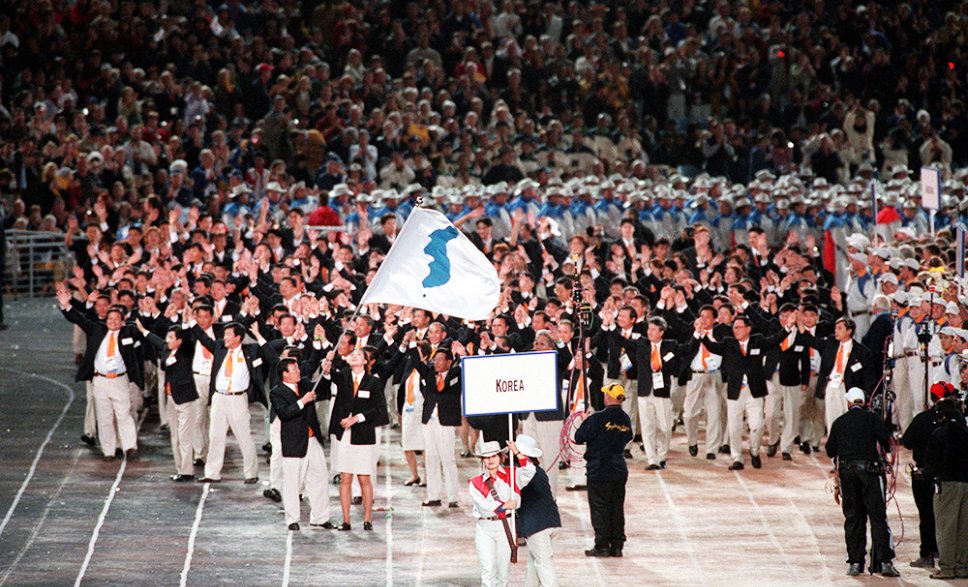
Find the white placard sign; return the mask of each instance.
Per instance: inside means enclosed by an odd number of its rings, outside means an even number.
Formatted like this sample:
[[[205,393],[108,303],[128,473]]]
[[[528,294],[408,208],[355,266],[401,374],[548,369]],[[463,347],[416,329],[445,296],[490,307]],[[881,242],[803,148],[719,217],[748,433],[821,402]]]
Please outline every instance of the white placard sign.
[[[922,201],[922,208],[930,210],[940,210],[941,188],[941,178],[939,169],[931,167],[922,167],[920,176]]]
[[[463,357],[461,362],[463,391],[463,412],[465,416],[475,416],[512,413],[550,411],[560,409],[557,387],[558,376],[557,367],[557,352],[553,351]]]

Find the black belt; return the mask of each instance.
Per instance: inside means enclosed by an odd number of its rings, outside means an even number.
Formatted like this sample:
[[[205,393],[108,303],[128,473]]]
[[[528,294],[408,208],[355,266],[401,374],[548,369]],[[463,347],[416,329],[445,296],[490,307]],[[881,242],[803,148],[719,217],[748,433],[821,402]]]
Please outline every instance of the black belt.
[[[480,520],[487,521],[500,521],[506,518],[496,517],[497,516],[493,517],[485,517],[479,518]]]
[[[883,472],[883,466],[880,462],[865,460],[847,460],[838,462],[838,470],[852,470],[873,473],[879,473]]]
[[[243,391],[239,392],[216,392],[216,395],[230,396],[234,396],[243,395],[247,393],[246,391]]]
[[[122,376],[126,376],[126,372],[109,374],[105,374],[97,372],[95,372],[95,376],[104,378],[109,379],[115,379]]]
[[[709,374],[718,373],[720,369],[710,369],[706,370],[691,370],[692,375],[693,374]]]
[[[206,376],[211,376],[210,372],[209,374],[193,371],[194,376],[195,375]]]
[[[871,313],[868,311],[860,311],[856,312],[852,311],[850,312],[851,316],[861,316],[868,315]]]

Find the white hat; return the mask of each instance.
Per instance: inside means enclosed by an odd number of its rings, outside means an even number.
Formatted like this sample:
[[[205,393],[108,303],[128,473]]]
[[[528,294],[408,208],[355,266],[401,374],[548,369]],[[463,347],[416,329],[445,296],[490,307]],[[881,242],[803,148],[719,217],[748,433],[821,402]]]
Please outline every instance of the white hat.
[[[515,443],[520,453],[527,457],[538,458],[542,456],[543,452],[538,446],[536,440],[530,436],[521,434],[516,438]]]
[[[266,191],[281,192],[285,192],[285,190],[280,183],[276,181],[271,181],[266,186]]]
[[[882,283],[891,283],[895,285],[900,285],[897,276],[893,273],[888,272],[884,274],[879,278]]]
[[[885,260],[889,259],[891,255],[890,250],[886,247],[878,247],[873,249],[873,253],[878,257]]]
[[[920,271],[920,263],[916,259],[908,258],[903,261],[902,266],[907,267],[915,271]]]
[[[960,309],[956,303],[949,301],[946,305],[946,314],[956,315],[960,315]]]
[[[910,301],[910,297],[908,293],[898,290],[891,295],[892,301],[900,305],[908,305]]]
[[[848,256],[853,261],[855,261],[864,264],[868,263],[868,258],[866,254],[862,253],[853,253]]]
[[[233,199],[237,197],[242,194],[252,193],[252,191],[247,184],[243,183],[233,187],[229,195],[229,199]]]
[[[946,326],[941,328],[939,332],[940,335],[950,336],[953,337],[958,336],[958,329],[950,326]]]
[[[499,442],[494,440],[489,441],[480,441],[477,446],[475,451],[475,455],[482,458],[488,457],[503,453],[507,450],[507,447],[502,448]]]
[[[848,245],[853,247],[859,249],[863,250],[870,246],[870,240],[865,236],[859,233],[855,233],[850,236],[846,239]]]
[[[331,198],[335,198],[340,197],[346,195],[352,195],[352,192],[346,183],[339,183],[335,184],[329,194]]]
[[[855,403],[866,403],[866,396],[863,390],[857,387],[853,387],[847,392],[846,396],[846,400],[849,405]]]

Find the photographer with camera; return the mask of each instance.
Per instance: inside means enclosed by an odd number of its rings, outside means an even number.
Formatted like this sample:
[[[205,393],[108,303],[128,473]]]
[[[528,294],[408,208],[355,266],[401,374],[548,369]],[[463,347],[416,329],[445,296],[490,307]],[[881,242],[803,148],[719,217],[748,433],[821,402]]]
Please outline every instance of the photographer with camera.
[[[937,381],[930,387],[930,395],[935,403],[933,407],[916,415],[901,437],[902,446],[913,451],[912,456],[914,462],[911,469],[912,491],[918,511],[920,520],[919,529],[921,538],[919,559],[911,562],[911,566],[917,568],[933,568],[938,552],[935,530],[935,514],[933,506],[935,487],[935,480],[925,474],[925,462],[928,444],[934,432],[943,421],[940,411],[941,407],[938,402],[949,389],[954,389],[949,382]]]
[[[934,579],[949,580],[957,578],[968,578],[968,427],[965,420],[963,399],[950,383],[945,382],[934,410],[940,420],[927,445],[925,461],[925,473],[936,480],[937,489],[934,498],[934,505],[938,552],[938,570],[930,576]],[[934,385],[931,394],[935,395]]]

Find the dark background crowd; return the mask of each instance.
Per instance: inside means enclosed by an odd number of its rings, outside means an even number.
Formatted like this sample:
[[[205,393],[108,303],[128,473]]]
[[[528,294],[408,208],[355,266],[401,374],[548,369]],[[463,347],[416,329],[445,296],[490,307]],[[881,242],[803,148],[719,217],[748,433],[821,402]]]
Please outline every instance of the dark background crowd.
[[[233,177],[242,178],[258,201],[273,180],[284,189],[278,205],[307,197],[324,201],[344,182],[351,192],[335,209],[343,221],[352,211],[352,196],[375,189],[490,184],[544,174],[566,178],[580,173],[659,179],[676,170],[688,177],[703,172],[745,185],[763,168],[778,174],[805,170],[832,183],[847,181],[866,160],[877,170],[936,164],[949,171],[968,162],[968,122],[964,110],[966,2],[916,0],[904,3],[854,2],[577,2],[498,1],[402,2],[44,1],[7,3],[0,11],[0,184],[7,228],[63,230],[71,213],[85,213],[101,196],[123,222],[139,220],[149,195],[157,195],[162,207],[200,202],[214,211],[229,204]],[[576,163],[576,152],[594,155],[590,164]]]

